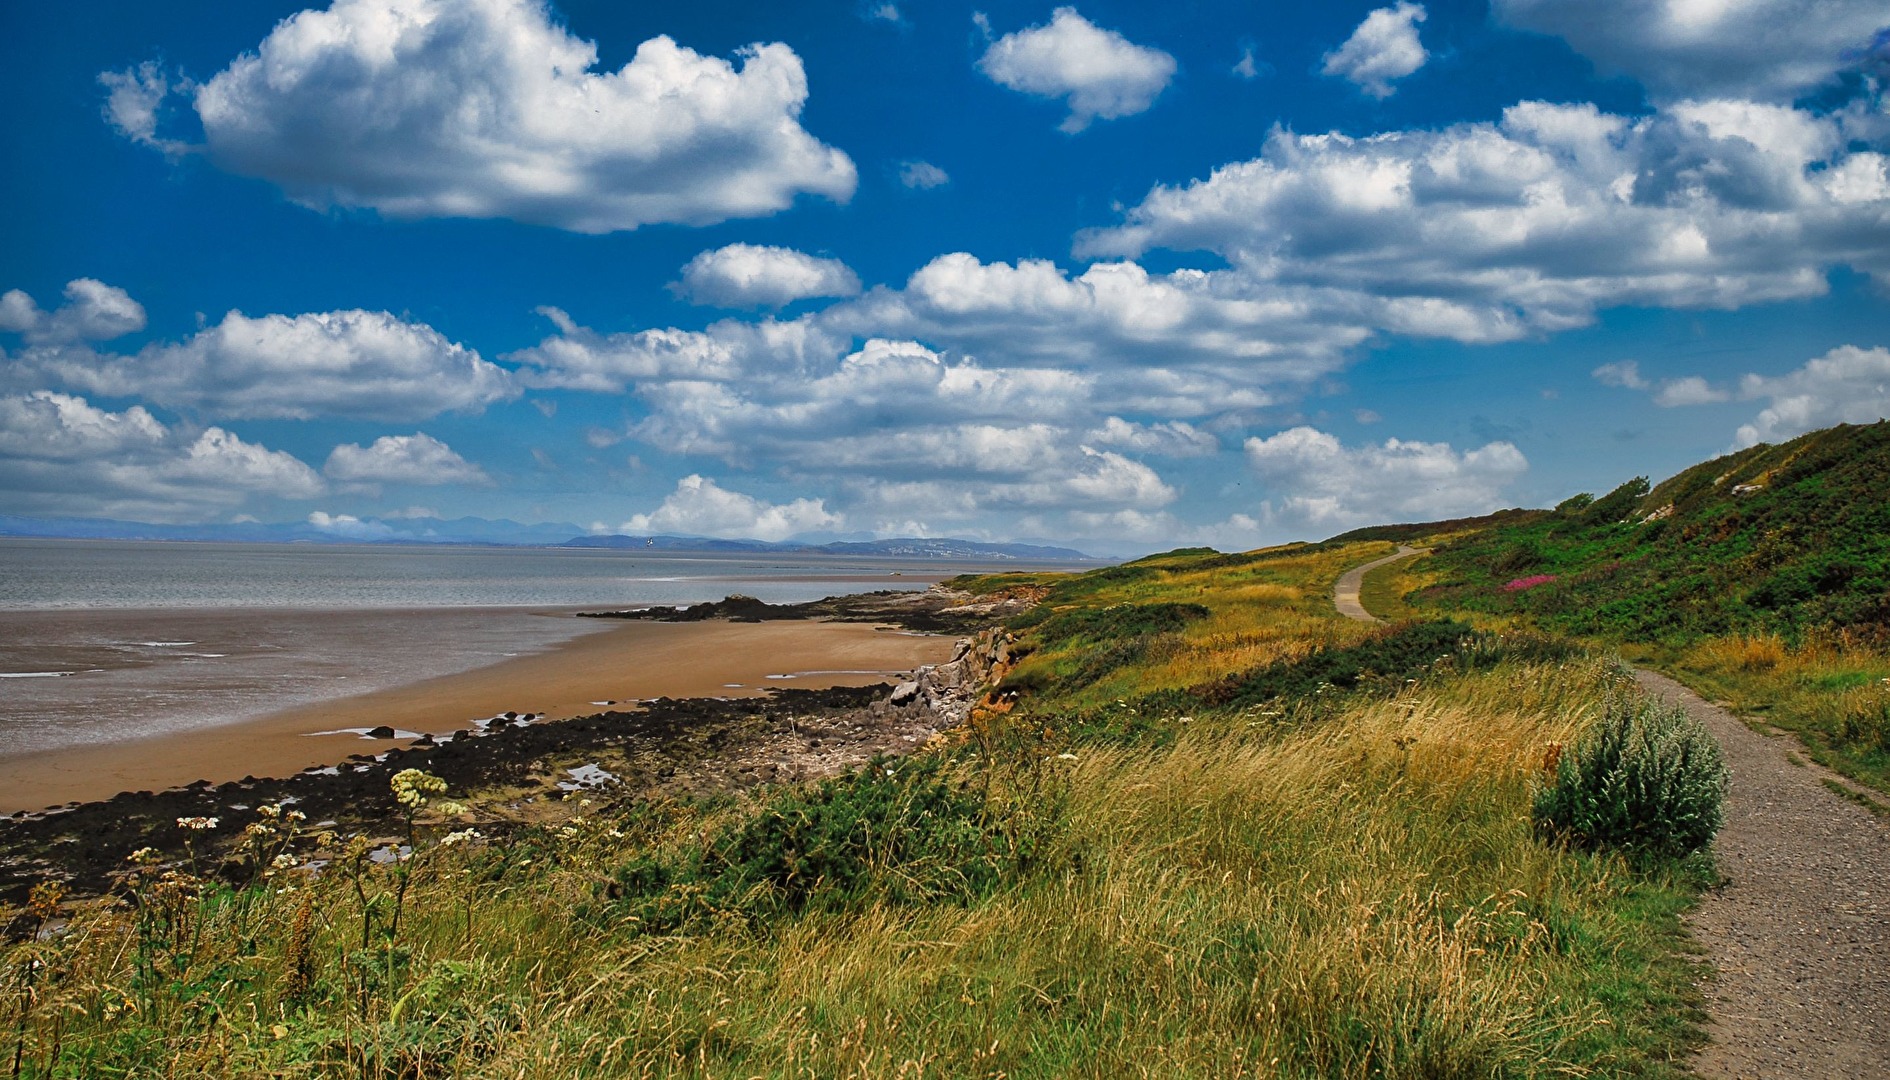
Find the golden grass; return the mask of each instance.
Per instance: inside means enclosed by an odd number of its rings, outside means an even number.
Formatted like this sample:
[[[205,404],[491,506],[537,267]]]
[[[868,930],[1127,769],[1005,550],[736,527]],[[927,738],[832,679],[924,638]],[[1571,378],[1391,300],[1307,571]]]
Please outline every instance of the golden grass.
[[[1890,682],[1890,657],[1878,643],[1842,634],[1810,634],[1795,644],[1774,635],[1739,635],[1707,640],[1679,652],[1658,654],[1654,659],[1708,696],[1728,701],[1739,711],[1799,735],[1813,759],[1883,793],[1890,794]]]
[[[1774,634],[1758,635],[1735,635],[1710,640],[1701,644],[1697,650],[1698,659],[1705,664],[1747,672],[1771,671],[1789,660],[1796,660],[1796,666],[1823,662],[1824,657],[1802,652],[1795,657],[1781,636]]]
[[[655,938],[594,905],[596,875],[632,850],[598,818],[532,852],[438,854],[419,871],[403,944],[414,951],[394,986],[349,992],[359,928],[349,893],[333,875],[257,898],[243,917],[259,947],[245,949],[226,910],[212,917],[190,971],[223,971],[211,1021],[176,1002],[104,1020],[131,982],[131,916],[110,910],[79,918],[64,939],[37,948],[61,971],[69,1049],[152,1027],[164,1074],[319,1076],[1217,1077],[1578,1076],[1627,1055],[1623,1016],[1600,997],[1596,974],[1646,946],[1610,914],[1630,878],[1620,866],[1547,848],[1530,836],[1526,804],[1545,744],[1570,740],[1617,678],[1599,663],[1499,670],[1426,688],[1284,736],[1237,720],[1201,721],[1163,752],[1100,748],[996,778],[1000,800],[1048,793],[1061,803],[1060,830],[1032,873],[969,906],[889,907],[796,918],[760,930],[738,921]],[[330,990],[304,1007],[281,999],[291,965],[280,929],[307,905],[319,913],[316,976]],[[644,843],[686,845],[713,825],[683,816]],[[33,1027],[35,1051],[51,1036],[44,1022]]]

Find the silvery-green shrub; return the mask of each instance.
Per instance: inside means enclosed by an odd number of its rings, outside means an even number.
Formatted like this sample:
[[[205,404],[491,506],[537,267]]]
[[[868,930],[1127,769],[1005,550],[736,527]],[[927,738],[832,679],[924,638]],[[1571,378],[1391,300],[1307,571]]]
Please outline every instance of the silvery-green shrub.
[[[1679,858],[1707,847],[1720,827],[1728,776],[1718,744],[1704,727],[1678,707],[1638,697],[1611,697],[1603,717],[1557,763],[1552,781],[1537,793],[1532,813],[1537,828],[1542,834],[1580,847],[1617,849],[1639,859]]]

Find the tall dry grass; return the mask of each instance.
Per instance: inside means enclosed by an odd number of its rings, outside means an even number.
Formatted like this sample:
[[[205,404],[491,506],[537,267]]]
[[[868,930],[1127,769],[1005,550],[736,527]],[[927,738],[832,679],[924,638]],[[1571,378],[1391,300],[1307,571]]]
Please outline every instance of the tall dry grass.
[[[1890,657],[1878,641],[1841,633],[1809,633],[1795,643],[1776,635],[1733,635],[1704,641],[1668,659],[1682,677],[1711,696],[1731,701],[1737,708],[1799,735],[1815,759],[1890,796]]]
[[[1547,744],[1569,741],[1621,679],[1612,666],[1587,662],[1498,669],[1427,685],[1285,733],[1236,718],[1194,720],[1163,750],[1104,749],[961,765],[1005,820],[1036,814],[1055,825],[1033,865],[996,891],[962,904],[870,907],[763,922],[727,917],[675,935],[647,935],[600,891],[605,873],[637,850],[680,850],[714,831],[714,820],[683,812],[621,820],[584,810],[580,821],[499,848],[435,850],[418,863],[394,963],[360,955],[356,902],[339,876],[300,880],[209,910],[190,957],[155,990],[137,984],[135,917],[119,909],[80,915],[65,934],[4,957],[9,973],[31,952],[45,963],[22,1046],[27,1075],[466,1077],[1528,1077],[1657,1074],[1674,1032],[1649,1027],[1649,996],[1686,980],[1661,941],[1685,895],[1610,862],[1546,847],[1529,833],[1528,801]],[[314,911],[313,992],[295,998],[291,928],[299,912]]]

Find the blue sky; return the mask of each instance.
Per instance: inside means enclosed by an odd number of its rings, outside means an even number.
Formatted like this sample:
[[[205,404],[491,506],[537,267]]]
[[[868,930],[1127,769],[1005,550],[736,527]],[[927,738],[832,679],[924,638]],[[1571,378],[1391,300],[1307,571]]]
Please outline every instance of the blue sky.
[[[0,251],[0,514],[176,521],[302,521],[365,536],[377,519],[473,515],[630,531],[764,537],[915,534],[1057,539],[1120,552],[1202,542],[1235,549],[1357,526],[1548,503],[1745,445],[1890,412],[1890,117],[1883,90],[1890,63],[1882,4],[1796,0],[1573,0],[1317,5],[942,2],[640,5],[520,0],[341,0],[328,8],[229,0],[220,3],[11,5],[0,15],[4,236]]]

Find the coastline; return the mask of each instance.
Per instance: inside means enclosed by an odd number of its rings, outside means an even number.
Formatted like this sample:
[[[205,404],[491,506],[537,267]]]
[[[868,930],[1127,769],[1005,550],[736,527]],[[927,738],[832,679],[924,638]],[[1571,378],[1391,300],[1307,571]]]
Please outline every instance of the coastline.
[[[218,784],[250,777],[286,777],[312,767],[333,765],[351,756],[411,745],[408,739],[365,740],[353,733],[318,735],[312,733],[385,726],[426,735],[444,735],[503,712],[537,713],[554,720],[596,713],[609,701],[626,708],[634,699],[753,697],[777,688],[815,689],[894,682],[906,671],[950,659],[955,640],[885,629],[868,623],[811,621],[659,623],[630,621],[568,639],[545,651],[510,658],[483,667],[294,708],[219,726],[0,758],[0,814],[107,800],[122,792],[157,791],[203,781]]]

